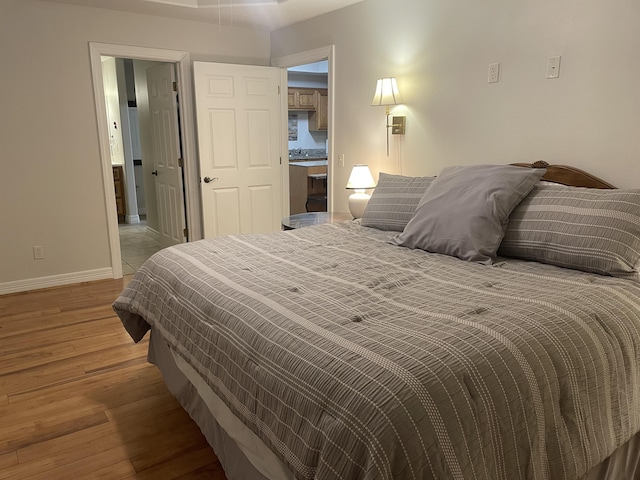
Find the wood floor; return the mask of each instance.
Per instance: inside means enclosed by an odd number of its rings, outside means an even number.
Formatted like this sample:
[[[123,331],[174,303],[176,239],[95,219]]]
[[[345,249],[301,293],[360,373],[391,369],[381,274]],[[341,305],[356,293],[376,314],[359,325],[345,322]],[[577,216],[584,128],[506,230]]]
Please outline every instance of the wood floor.
[[[126,279],[90,283],[20,294],[0,296],[0,479],[154,479],[226,479],[216,457],[197,427],[167,390],[156,367],[146,362],[147,340],[135,345],[125,331],[110,306],[124,286]]]

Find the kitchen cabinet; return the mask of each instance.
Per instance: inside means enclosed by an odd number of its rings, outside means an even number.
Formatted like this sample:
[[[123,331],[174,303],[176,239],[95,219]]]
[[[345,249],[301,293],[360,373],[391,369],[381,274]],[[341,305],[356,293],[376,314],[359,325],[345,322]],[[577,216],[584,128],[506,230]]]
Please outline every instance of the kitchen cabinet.
[[[288,87],[288,108],[291,110],[315,110],[316,98],[315,100],[317,90],[312,88],[300,88]]]
[[[326,131],[328,127],[328,97],[327,90],[317,90],[316,93],[315,111],[309,112],[309,131]]]
[[[328,126],[328,89],[288,87],[288,106],[289,110],[301,110],[309,112],[309,131],[326,131]]]

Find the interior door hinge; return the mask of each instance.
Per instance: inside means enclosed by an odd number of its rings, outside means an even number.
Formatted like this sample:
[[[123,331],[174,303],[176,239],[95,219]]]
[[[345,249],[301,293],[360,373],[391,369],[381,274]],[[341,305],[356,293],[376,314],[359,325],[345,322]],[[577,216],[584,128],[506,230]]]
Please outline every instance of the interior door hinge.
[[[280,165],[282,165],[282,157],[279,158],[280,162]]]
[[[174,92],[177,92],[177,82],[175,81],[173,82],[172,83],[172,87]]]
[[[279,96],[280,93],[280,85],[277,86],[277,92]]]
[[[178,158],[178,166],[180,167],[184,167],[184,163],[183,158]]]
[[[184,228],[183,231],[183,236],[188,238],[188,228]]]

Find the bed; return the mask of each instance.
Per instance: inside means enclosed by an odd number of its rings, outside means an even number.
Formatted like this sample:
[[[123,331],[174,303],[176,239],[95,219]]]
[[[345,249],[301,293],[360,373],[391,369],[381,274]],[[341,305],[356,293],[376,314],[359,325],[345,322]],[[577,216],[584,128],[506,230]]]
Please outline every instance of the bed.
[[[195,420],[215,450],[229,479],[566,479],[579,480],[640,478],[640,190],[615,190],[607,183],[578,169],[539,163],[514,166],[479,166],[444,169],[437,177],[406,177],[382,174],[362,220],[261,235],[229,236],[170,247],[154,255],[140,269],[113,305],[134,342],[150,331],[149,361],[159,366],[170,391]],[[437,214],[439,204],[455,212],[456,202],[463,207],[445,221]],[[481,238],[459,240],[470,227]],[[494,180],[496,174],[507,179],[494,189]],[[486,204],[500,204],[486,214]]]

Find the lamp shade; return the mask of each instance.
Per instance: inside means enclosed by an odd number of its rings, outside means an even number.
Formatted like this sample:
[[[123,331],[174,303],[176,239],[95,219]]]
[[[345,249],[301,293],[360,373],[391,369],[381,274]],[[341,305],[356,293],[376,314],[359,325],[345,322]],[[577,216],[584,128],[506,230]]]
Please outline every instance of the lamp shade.
[[[361,164],[357,164],[359,165],[354,165],[346,186],[347,189],[359,189],[363,190],[373,188],[376,186],[375,182],[369,169],[367,165]]]
[[[402,100],[397,85],[396,79],[393,76],[388,78],[384,78],[378,79],[374,96],[371,105],[374,106],[379,106],[396,105],[402,103]]]

